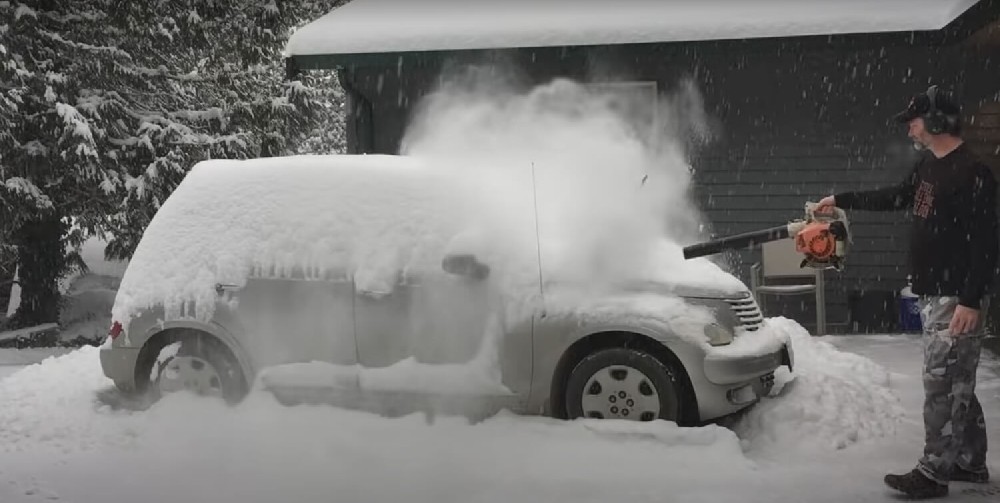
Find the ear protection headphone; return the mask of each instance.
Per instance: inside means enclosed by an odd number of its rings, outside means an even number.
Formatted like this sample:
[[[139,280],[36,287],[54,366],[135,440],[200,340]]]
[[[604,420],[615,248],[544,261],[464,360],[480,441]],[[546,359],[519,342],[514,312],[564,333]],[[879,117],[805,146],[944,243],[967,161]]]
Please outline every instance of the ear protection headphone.
[[[932,85],[925,93],[929,100],[929,109],[927,113],[923,115],[926,130],[930,133],[936,135],[956,130],[958,116],[947,115],[936,107],[936,100],[938,92],[938,86]]]

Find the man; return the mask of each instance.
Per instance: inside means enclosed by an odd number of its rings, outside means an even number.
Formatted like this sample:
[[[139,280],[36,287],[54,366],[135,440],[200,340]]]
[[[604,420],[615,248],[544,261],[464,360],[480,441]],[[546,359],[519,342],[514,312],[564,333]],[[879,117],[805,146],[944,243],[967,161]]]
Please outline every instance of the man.
[[[910,257],[914,293],[919,294],[924,326],[924,409],[925,443],[923,455],[913,470],[905,475],[886,475],[885,484],[913,498],[941,497],[948,493],[948,481],[987,482],[989,477],[986,462],[987,440],[983,412],[974,392],[984,330],[986,294],[992,283],[997,258],[998,238],[996,210],[996,181],[991,170],[972,153],[960,137],[961,127],[960,108],[950,95],[934,87],[912,98],[907,109],[896,116],[898,122],[908,124],[909,134],[916,147],[925,151],[910,174],[898,185],[870,191],[841,193],[823,198],[818,206],[883,211],[910,209],[913,218]]]

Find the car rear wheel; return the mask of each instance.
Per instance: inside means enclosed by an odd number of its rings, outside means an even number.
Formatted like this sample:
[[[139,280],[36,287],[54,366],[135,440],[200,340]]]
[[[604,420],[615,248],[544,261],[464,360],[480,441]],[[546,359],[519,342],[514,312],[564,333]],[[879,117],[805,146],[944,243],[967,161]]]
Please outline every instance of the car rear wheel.
[[[148,390],[154,400],[171,393],[186,391],[197,395],[220,398],[231,404],[239,403],[249,391],[239,364],[227,347],[211,336],[185,334],[187,335],[168,339],[159,345],[146,373],[148,377]]]
[[[566,388],[565,405],[569,418],[621,419],[639,421],[652,421],[658,419],[677,421],[680,417],[680,387],[675,377],[676,372],[655,357],[640,350],[624,348],[610,348],[600,350],[582,359],[570,373]]]
[[[214,365],[209,361],[198,356],[177,356],[172,357],[161,363],[156,382],[158,391],[161,395],[184,390],[193,392],[199,395],[223,398],[222,380]]]

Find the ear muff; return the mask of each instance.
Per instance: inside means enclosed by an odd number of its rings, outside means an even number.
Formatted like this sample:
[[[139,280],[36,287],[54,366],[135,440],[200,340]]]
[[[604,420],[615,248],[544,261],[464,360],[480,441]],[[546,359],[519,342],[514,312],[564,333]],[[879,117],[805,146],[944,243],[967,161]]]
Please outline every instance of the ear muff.
[[[928,132],[935,135],[940,134],[944,132],[945,124],[945,120],[944,116],[936,106],[936,101],[938,89],[936,85],[930,87],[925,93],[929,100],[929,109],[923,116],[925,127]]]
[[[936,135],[946,132],[952,132],[956,130],[958,117],[946,115],[936,107],[936,103],[938,92],[938,87],[934,85],[927,89],[926,95],[929,100],[929,111],[923,116],[926,130],[930,133]]]

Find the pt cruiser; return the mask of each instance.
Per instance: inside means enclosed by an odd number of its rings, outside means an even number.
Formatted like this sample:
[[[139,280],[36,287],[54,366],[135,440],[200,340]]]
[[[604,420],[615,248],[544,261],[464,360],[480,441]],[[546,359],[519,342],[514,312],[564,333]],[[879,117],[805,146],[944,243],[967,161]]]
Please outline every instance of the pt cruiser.
[[[206,161],[196,166],[154,217],[128,267],[116,300],[113,326],[100,354],[103,371],[121,390],[154,398],[180,390],[216,396],[231,403],[240,402],[256,384],[268,389],[284,402],[323,401],[351,406],[388,396],[390,402],[421,397],[446,402],[490,404],[519,412],[571,419],[581,417],[648,421],[659,419],[694,425],[739,411],[768,393],[777,367],[794,364],[790,341],[771,330],[745,286],[733,277],[720,289],[669,276],[582,286],[554,275],[538,279],[536,295],[510,295],[504,264],[490,253],[428,241],[431,231],[421,228],[440,211],[440,193],[432,190],[422,202],[401,202],[432,182],[419,161],[397,156],[315,156],[244,161]],[[381,232],[340,233],[352,224]],[[686,267],[717,268],[708,262],[690,261]],[[356,240],[375,239],[378,247],[364,248]],[[395,201],[402,209],[384,213]]]

